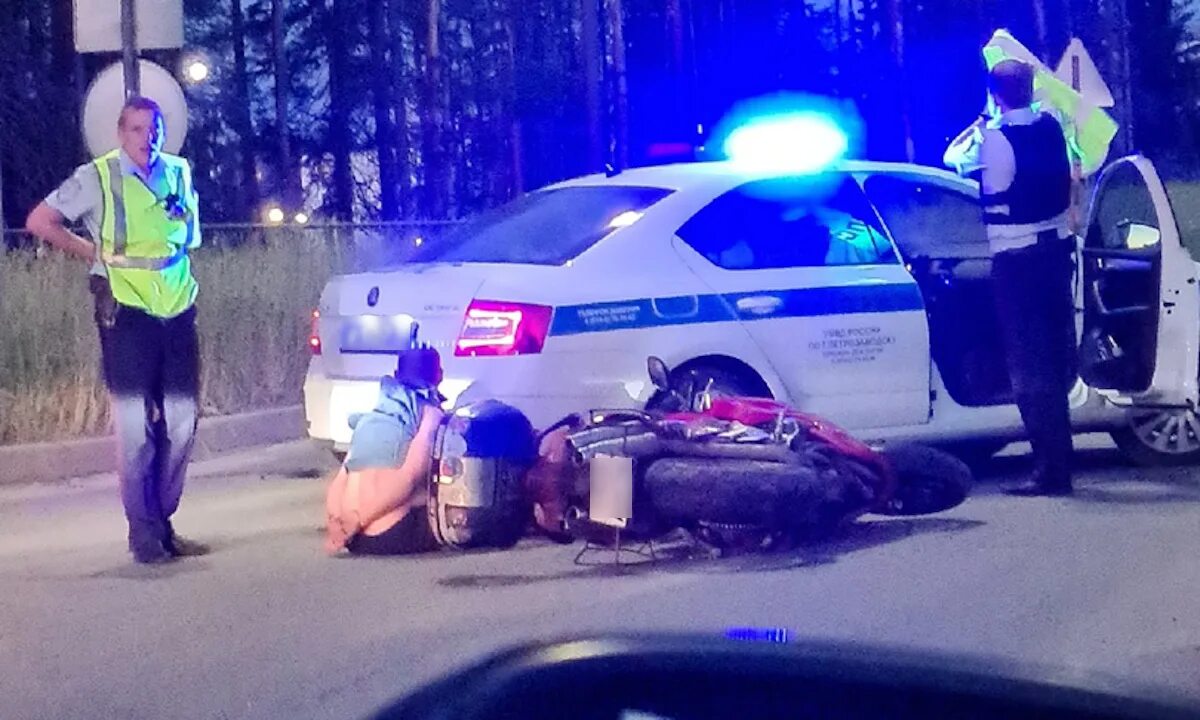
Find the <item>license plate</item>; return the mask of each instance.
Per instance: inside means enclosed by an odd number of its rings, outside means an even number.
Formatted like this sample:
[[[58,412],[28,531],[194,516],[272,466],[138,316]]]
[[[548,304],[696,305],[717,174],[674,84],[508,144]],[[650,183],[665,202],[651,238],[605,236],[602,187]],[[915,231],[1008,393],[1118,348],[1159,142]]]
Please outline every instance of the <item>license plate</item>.
[[[412,348],[415,343],[415,324],[409,315],[385,316],[368,315],[342,319],[339,345],[341,352],[352,354],[393,354]]]

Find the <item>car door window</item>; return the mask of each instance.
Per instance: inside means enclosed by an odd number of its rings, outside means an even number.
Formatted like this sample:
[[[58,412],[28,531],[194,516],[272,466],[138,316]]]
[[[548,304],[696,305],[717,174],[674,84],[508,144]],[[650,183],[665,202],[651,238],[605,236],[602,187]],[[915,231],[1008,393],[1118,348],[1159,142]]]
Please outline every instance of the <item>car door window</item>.
[[[1141,250],[1156,246],[1160,241],[1160,231],[1157,210],[1145,181],[1133,165],[1123,164],[1118,166],[1105,178],[1103,190],[1098,195],[1086,241],[1087,247],[1121,250]]]
[[[988,242],[977,199],[965,193],[925,181],[885,175],[873,175],[866,180],[865,191],[878,210],[905,258],[985,258],[990,256]]]
[[[798,178],[778,178],[747,183],[719,197],[697,213],[678,230],[679,236],[695,250],[719,267],[732,270],[826,266],[870,265],[896,262],[896,257],[875,216],[857,184],[848,176],[838,176],[833,184]]]

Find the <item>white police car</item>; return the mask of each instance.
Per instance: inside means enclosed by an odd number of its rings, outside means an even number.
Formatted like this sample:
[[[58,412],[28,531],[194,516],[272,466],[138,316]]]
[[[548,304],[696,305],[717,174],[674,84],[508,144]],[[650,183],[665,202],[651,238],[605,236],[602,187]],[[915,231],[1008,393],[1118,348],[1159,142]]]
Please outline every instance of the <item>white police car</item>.
[[[672,367],[699,371],[728,393],[766,394],[832,419],[869,440],[935,439],[990,453],[1023,433],[1011,396],[991,299],[988,248],[977,206],[977,184],[940,170],[906,164],[839,162],[818,173],[797,174],[725,161],[653,167],[575,179],[533,193],[463,224],[440,241],[427,244],[413,263],[383,271],[334,278],[324,290],[305,395],[311,436],[345,447],[350,438],[347,416],[373,405],[379,376],[389,373],[414,334],[442,352],[446,376],[442,390],[452,404],[493,397],[518,406],[540,427],[587,407],[643,407],[654,395],[646,374],[646,356],[659,355]],[[1077,282],[1083,363],[1071,403],[1077,429],[1112,431],[1122,448],[1142,463],[1200,461],[1200,421],[1196,416],[1200,323],[1197,267],[1183,246],[1164,188],[1150,162],[1135,156],[1112,163],[1098,179]]]

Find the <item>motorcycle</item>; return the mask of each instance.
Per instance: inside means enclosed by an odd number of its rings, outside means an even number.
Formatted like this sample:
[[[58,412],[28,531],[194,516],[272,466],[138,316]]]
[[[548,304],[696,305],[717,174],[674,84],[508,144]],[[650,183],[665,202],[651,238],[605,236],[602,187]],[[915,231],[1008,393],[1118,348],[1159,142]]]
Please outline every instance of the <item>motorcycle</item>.
[[[633,512],[625,531],[629,538],[654,539],[680,527],[716,549],[762,549],[827,537],[865,514],[920,515],[946,511],[965,500],[971,485],[970,469],[952,456],[931,448],[906,444],[877,451],[828,421],[767,398],[716,396],[698,375],[671,371],[660,358],[650,357],[646,367],[657,392],[647,410],[596,410],[567,417],[544,431],[539,439],[540,461],[528,475],[537,525],[548,535],[565,542],[582,537],[594,540],[612,535],[588,517],[591,460],[603,456],[633,458]]]

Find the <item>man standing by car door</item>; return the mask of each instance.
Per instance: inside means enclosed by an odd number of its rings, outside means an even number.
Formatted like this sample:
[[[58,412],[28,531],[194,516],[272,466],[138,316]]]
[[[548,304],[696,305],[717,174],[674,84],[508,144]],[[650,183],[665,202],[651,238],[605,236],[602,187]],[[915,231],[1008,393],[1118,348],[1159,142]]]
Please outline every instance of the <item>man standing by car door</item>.
[[[153,100],[135,96],[124,103],[117,124],[120,147],[82,166],[30,214],[26,227],[43,241],[91,265],[105,379],[109,389],[117,439],[121,496],[128,524],[129,549],[138,563],[159,564],[180,556],[205,554],[207,547],[176,535],[170,522],[180,500],[197,424],[199,361],[194,304],[199,290],[191,270],[189,251],[199,246],[198,202],[188,161],[161,152],[166,130],[162,111]],[[82,218],[93,240],[78,236],[64,225]]]
[[[964,175],[981,169],[981,201],[993,262],[992,275],[997,309],[1014,395],[1032,445],[1035,468],[1031,478],[1007,491],[1017,495],[1069,495],[1072,491],[1071,468],[1073,449],[1068,397],[1076,376],[1076,339],[1072,285],[1074,242],[1067,228],[1071,191],[1071,167],[1062,126],[1053,116],[1033,108],[1034,67],[1016,60],[1005,60],[996,64],[989,75],[989,89],[1000,114],[996,119],[978,121],[952,142],[944,160]]]

